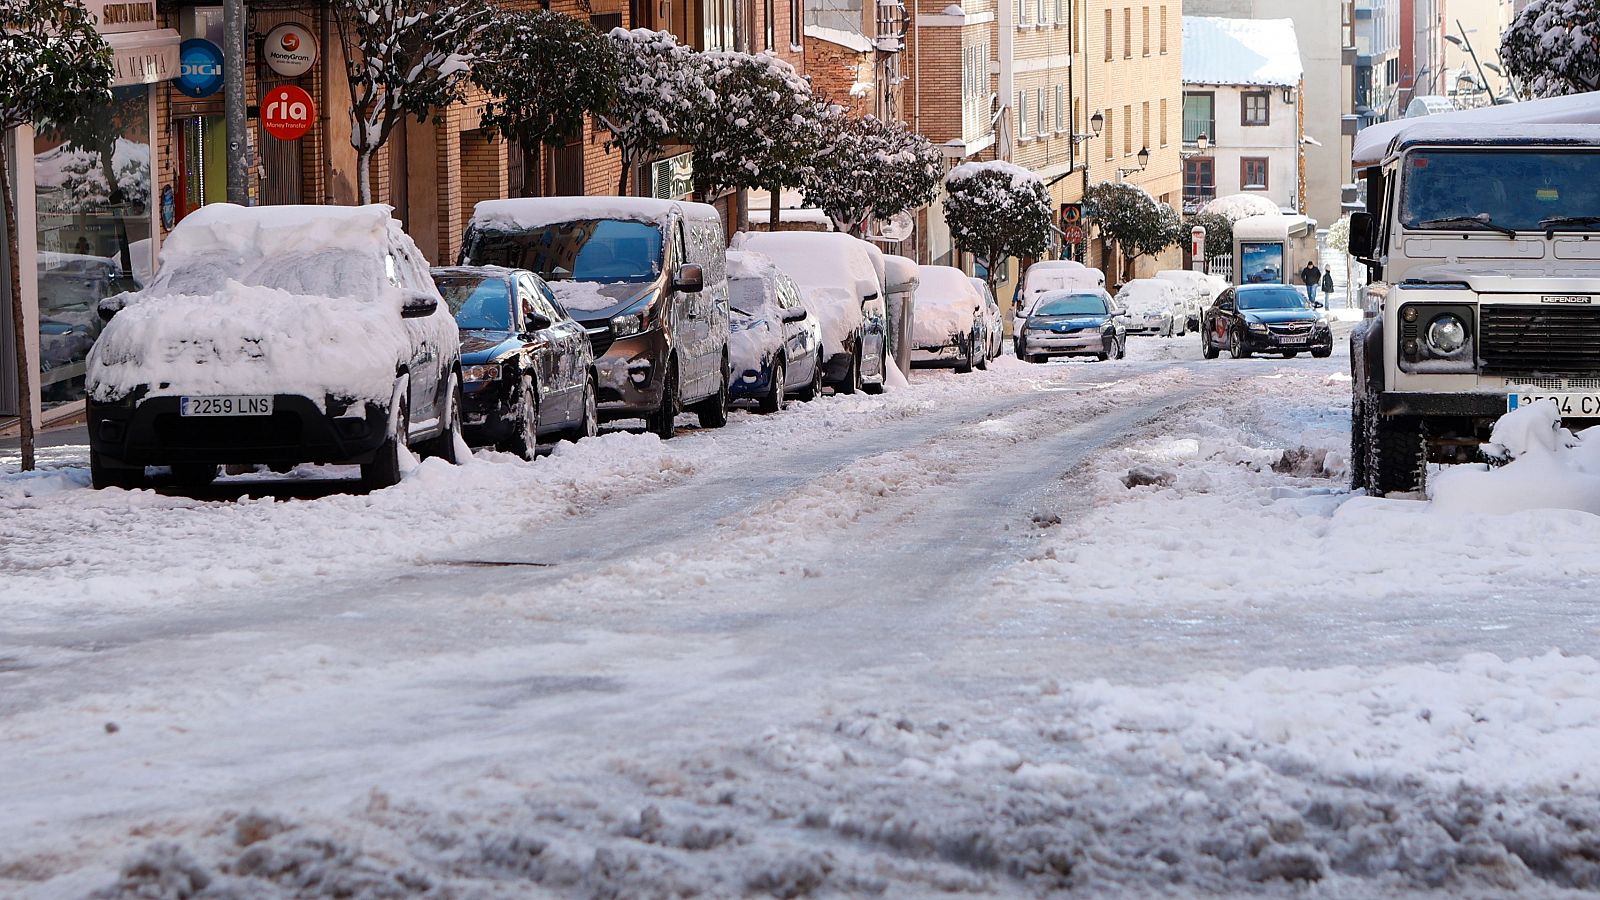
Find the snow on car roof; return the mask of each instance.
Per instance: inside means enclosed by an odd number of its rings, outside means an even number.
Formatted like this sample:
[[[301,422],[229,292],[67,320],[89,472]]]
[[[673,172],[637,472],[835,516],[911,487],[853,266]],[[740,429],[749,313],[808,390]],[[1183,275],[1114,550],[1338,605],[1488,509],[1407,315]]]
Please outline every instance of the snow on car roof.
[[[905,257],[885,254],[884,258],[885,270],[885,291],[912,289],[916,287],[920,279],[920,267],[915,261]]]
[[[591,219],[612,219],[659,223],[677,209],[688,219],[721,221],[721,217],[715,208],[707,204],[632,197],[542,197],[504,199],[481,201],[474,208],[472,224],[487,228],[535,229],[562,222]]]
[[[1184,15],[1183,20],[1182,80],[1186,84],[1213,85],[1263,85],[1293,87],[1300,83],[1303,73],[1293,19],[1246,19]]]
[[[762,253],[750,250],[730,250],[725,254],[728,266],[727,277],[731,279],[746,278],[765,278],[777,272],[777,267],[769,257]]]
[[[758,252],[765,255],[801,287],[846,287],[855,289],[861,297],[880,292],[877,267],[869,244],[847,234],[824,232],[746,232],[738,237],[737,250]]]
[[[916,294],[916,303],[919,310],[926,304],[945,306],[950,305],[959,306],[969,309],[983,299],[966,274],[960,270],[949,266],[926,265],[919,267],[920,282]]]
[[[1395,139],[1404,135],[1408,141],[1417,142],[1424,136],[1430,141],[1474,141],[1481,142],[1526,139],[1538,131],[1546,140],[1561,136],[1584,142],[1600,142],[1600,134],[1587,126],[1600,125],[1600,91],[1582,94],[1443,113],[1421,118],[1397,120],[1368,127],[1357,133],[1351,163],[1357,168],[1379,165],[1386,158]],[[1552,126],[1545,132],[1533,126]]]
[[[387,205],[375,204],[354,207],[327,205],[294,205],[247,207],[226,203],[214,203],[201,207],[180,221],[162,244],[163,264],[169,266],[191,258],[219,253],[267,257],[336,249],[380,251],[385,245],[387,230],[399,227]]]

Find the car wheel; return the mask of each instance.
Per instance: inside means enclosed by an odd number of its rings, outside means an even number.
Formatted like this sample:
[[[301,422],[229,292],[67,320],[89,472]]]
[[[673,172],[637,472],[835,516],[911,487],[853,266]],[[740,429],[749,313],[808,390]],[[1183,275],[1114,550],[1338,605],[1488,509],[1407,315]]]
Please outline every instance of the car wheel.
[[[1027,356],[1027,361],[1033,364],[1043,364],[1047,362],[1048,358],[1045,354],[1033,354]]]
[[[718,389],[714,394],[695,405],[694,410],[698,417],[701,428],[721,428],[727,424],[729,407],[729,385],[731,377],[731,364],[725,351],[721,364],[721,376]]]
[[[531,460],[536,456],[539,428],[540,403],[536,384],[532,374],[524,373],[519,379],[514,406],[516,417],[513,434],[504,441],[500,449]]]
[[[571,437],[574,441],[597,436],[599,432],[598,387],[594,376],[590,375],[586,380],[583,411],[583,418],[571,433]]]
[[[441,417],[445,423],[438,435],[418,445],[418,454],[425,458],[439,458],[456,466],[463,462],[457,451],[458,439],[462,432],[461,420],[462,392],[459,377],[452,372],[446,396],[446,409]]]
[[[371,461],[361,465],[361,480],[369,491],[392,487],[401,481],[401,463],[402,455],[409,452],[408,436],[409,416],[404,400],[393,417],[394,421],[391,433],[379,447]]]
[[[1230,356],[1234,359],[1241,359],[1249,357],[1250,353],[1245,347],[1243,339],[1237,329],[1232,329],[1229,335],[1229,350]]]
[[[216,464],[194,463],[179,463],[171,465],[171,475],[173,483],[185,487],[196,488],[208,486],[217,479],[220,469]]]
[[[797,392],[798,399],[808,402],[821,397],[823,384],[823,357],[820,350],[814,362],[812,379],[806,387]]]
[[[955,373],[966,373],[971,371],[973,367],[973,352],[970,338],[962,349],[963,355],[960,361],[955,365]]]
[[[128,491],[148,486],[143,467],[114,467],[106,464],[98,452],[91,449],[90,460],[91,483],[94,489],[120,488]]]
[[[1350,472],[1352,489],[1361,490],[1368,487],[1366,446],[1368,426],[1367,421],[1367,405],[1364,396],[1354,396],[1351,402],[1351,428],[1350,451],[1348,466]]]
[[[675,421],[680,407],[679,402],[677,368],[676,357],[670,357],[664,375],[661,403],[646,419],[647,430],[664,440],[669,439],[674,435]]]
[[[1330,347],[1326,349],[1313,349],[1310,355],[1314,358],[1324,359],[1332,356],[1332,348]]]
[[[978,370],[987,370],[989,359],[987,344],[985,344],[983,348],[979,353],[977,360],[974,365]]]
[[[1126,338],[1125,337],[1117,342],[1115,358],[1121,360],[1126,358],[1127,348]]]
[[[1202,355],[1204,359],[1215,359],[1219,356],[1219,351],[1213,344],[1210,337],[1209,331],[1202,327],[1198,331],[1201,343]]]
[[[784,408],[786,404],[785,391],[786,369],[783,358],[779,357],[774,359],[770,376],[771,382],[767,394],[759,400],[759,410],[763,413],[774,413]]]
[[[1368,407],[1366,428],[1369,434],[1365,472],[1370,493],[1378,496],[1422,490],[1425,484],[1426,460],[1426,436],[1422,420],[1416,417],[1386,416]]]
[[[845,394],[855,394],[861,387],[860,347],[859,342],[850,355],[849,369],[844,380],[835,392]]]

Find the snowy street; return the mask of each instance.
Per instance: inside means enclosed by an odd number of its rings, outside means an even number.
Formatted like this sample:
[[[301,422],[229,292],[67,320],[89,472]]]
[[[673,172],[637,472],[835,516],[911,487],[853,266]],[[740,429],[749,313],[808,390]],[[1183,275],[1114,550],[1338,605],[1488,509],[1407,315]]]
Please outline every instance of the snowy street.
[[[1026,365],[1006,355],[984,372],[916,371],[911,388],[797,404],[771,417],[741,411],[719,432],[682,426],[674,439],[614,430],[531,462],[483,450],[464,467],[426,460],[397,487],[370,494],[261,498],[223,478],[214,499],[88,488],[87,447],[50,448],[33,474],[0,452],[0,896],[353,896],[1026,895],[1068,888],[1091,895],[1243,893],[1324,896],[1564,896],[1600,886],[1600,621],[1595,517],[1580,511],[1441,512],[1422,499],[1359,498],[1348,491],[1349,362],[1341,332],[1333,359],[1201,360],[1195,337],[1130,339],[1128,361]]]

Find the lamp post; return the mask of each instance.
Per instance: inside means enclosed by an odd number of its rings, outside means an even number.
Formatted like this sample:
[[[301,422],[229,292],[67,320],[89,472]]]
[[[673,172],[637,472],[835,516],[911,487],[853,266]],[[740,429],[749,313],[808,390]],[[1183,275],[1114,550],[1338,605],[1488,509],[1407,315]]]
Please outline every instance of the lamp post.
[[[1143,171],[1148,168],[1150,157],[1150,152],[1148,147],[1143,147],[1136,156],[1137,166],[1125,168],[1119,167],[1117,170],[1117,179],[1119,183],[1128,175],[1137,173]]]

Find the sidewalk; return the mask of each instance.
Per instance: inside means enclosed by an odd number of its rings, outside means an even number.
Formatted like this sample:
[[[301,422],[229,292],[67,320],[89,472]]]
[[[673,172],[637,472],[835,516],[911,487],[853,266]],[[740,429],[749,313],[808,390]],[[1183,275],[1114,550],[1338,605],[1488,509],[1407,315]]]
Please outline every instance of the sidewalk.
[[[83,424],[53,428],[36,434],[36,448],[49,448],[71,446],[82,446],[88,444],[87,427]],[[14,437],[0,437],[0,456],[10,455],[20,450],[20,438]]]

